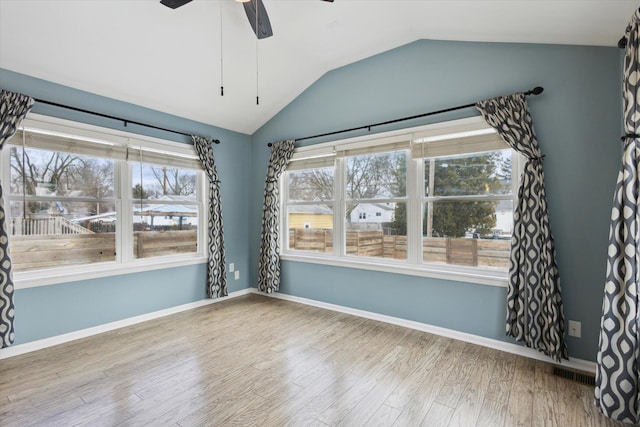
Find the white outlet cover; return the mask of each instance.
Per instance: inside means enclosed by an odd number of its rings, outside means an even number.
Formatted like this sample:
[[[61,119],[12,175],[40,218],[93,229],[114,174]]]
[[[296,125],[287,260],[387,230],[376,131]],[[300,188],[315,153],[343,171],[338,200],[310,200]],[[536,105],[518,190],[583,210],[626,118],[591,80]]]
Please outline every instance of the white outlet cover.
[[[580,338],[581,336],[581,323],[582,322],[569,320],[568,331],[568,335],[573,337]]]
[[[240,277],[239,271],[235,271],[235,280],[238,280]]]
[[[229,266],[229,270],[230,272],[234,272],[235,271],[235,267],[234,263],[230,263]]]

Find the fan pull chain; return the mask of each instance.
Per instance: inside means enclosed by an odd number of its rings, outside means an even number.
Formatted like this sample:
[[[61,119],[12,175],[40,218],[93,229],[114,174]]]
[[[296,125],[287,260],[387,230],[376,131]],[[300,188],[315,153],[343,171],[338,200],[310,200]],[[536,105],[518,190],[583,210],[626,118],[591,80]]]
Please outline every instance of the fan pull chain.
[[[223,27],[222,6],[222,2],[219,2],[220,14],[220,80],[221,88],[220,86],[221,96],[224,96],[224,86],[223,81],[224,77],[223,58]]]
[[[258,16],[259,12],[259,7],[258,0],[255,0],[256,20],[256,105],[259,105],[259,62],[258,47],[260,30],[258,24],[259,24],[259,20]]]

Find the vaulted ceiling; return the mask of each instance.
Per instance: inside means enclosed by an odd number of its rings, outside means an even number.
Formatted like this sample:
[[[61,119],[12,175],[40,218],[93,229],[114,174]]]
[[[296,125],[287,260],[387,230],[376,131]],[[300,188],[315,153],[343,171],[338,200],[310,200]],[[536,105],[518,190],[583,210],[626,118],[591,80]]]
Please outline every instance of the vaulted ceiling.
[[[332,3],[316,0],[264,0],[274,32],[274,36],[257,42],[240,3],[232,0],[195,0],[174,11],[153,0],[0,0],[0,67],[75,88],[250,135],[328,71],[419,39],[615,46],[638,4],[637,0],[576,1],[572,0],[447,0],[336,0]],[[223,83],[224,97],[219,93]]]

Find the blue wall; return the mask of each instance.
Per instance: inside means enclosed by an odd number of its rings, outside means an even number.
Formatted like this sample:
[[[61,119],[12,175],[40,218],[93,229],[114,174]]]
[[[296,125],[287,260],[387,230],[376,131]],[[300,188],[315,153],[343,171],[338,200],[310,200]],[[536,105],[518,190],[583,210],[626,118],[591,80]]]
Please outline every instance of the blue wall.
[[[223,143],[214,147],[221,179],[227,260],[241,270],[241,280],[235,281],[229,275],[230,292],[256,284],[262,199],[268,154],[267,142],[316,134],[434,110],[539,86],[546,88],[541,96],[530,98],[529,103],[545,161],[546,178],[551,224],[556,240],[565,307],[565,319],[582,321],[582,339],[567,338],[571,356],[593,361],[596,354],[611,200],[620,157],[621,107],[621,54],[616,48],[429,41],[422,40],[327,73],[251,137],[0,69],[0,87],[36,97],[195,134],[219,138]],[[285,293],[414,320],[504,341],[504,288],[353,269],[283,261],[281,290]],[[16,343],[23,343],[206,298],[204,290],[205,265],[198,265],[18,290],[16,294]],[[184,142],[184,137],[146,129],[46,106],[37,105],[33,112]],[[477,114],[472,109],[373,130],[377,132]],[[309,144],[324,142],[328,138],[305,142]]]
[[[545,45],[429,41],[421,40],[327,73],[252,136],[253,186],[253,219],[251,235],[251,267],[256,266],[259,246],[262,194],[269,152],[267,142],[317,134],[435,110],[541,86],[546,89],[543,94],[528,100],[543,155],[551,225],[555,236],[566,319],[582,321],[582,339],[567,337],[570,356],[595,362],[608,238],[608,223],[614,186],[621,154],[619,139],[621,130],[621,52],[615,48]],[[283,261],[281,292],[423,322],[504,341],[505,289],[495,287],[393,274],[381,274],[362,270]],[[478,114],[473,109],[372,130],[377,132]],[[326,138],[305,143],[325,142]],[[258,277],[254,267],[252,278]]]
[[[206,265],[196,265],[25,289],[17,289],[15,296],[16,311],[15,336],[18,344],[78,330],[199,300],[206,298]],[[227,262],[234,262],[237,270],[241,271],[240,280],[233,280],[233,272],[228,275],[229,292],[246,288],[252,285],[248,274],[250,254],[248,245],[249,233],[251,180],[246,171],[251,169],[251,145],[249,136],[70,88],[0,69],[0,88],[22,93],[38,98],[157,126],[219,139],[222,143],[213,147],[222,186],[223,214]],[[185,143],[190,142],[188,137],[133,125],[126,127],[120,122],[37,103],[32,112]]]

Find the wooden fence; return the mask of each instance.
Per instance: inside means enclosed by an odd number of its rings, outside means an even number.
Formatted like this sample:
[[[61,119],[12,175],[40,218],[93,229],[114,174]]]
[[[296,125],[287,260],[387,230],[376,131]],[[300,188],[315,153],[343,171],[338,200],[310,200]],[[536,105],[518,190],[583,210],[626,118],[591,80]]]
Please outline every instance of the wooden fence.
[[[492,240],[457,238],[433,238],[423,237],[422,243],[423,261],[433,263],[442,263],[469,266],[508,268],[510,248],[510,242],[506,240]],[[351,255],[400,259],[407,259],[407,236],[385,235],[380,231],[346,231],[346,254]],[[289,248],[293,250],[300,250],[329,253],[333,252],[333,229],[289,229]]]
[[[197,230],[193,230],[157,231],[146,231],[134,232],[134,253],[136,258],[144,258],[182,253],[197,252]]]
[[[93,234],[26,235],[15,235],[10,237],[10,250],[14,271],[26,271],[35,269],[68,265],[77,265],[115,260],[115,233],[97,233]],[[144,258],[181,253],[195,252],[197,248],[197,230],[185,230],[183,231],[156,231],[134,232],[134,258]]]
[[[41,218],[11,218],[8,223],[9,234],[14,236],[29,235],[45,235],[92,234],[92,231],[65,218],[60,216],[48,216]]]
[[[52,267],[75,264],[84,264],[96,262],[111,261],[115,260],[115,233],[98,233],[94,234],[25,235],[10,236],[10,252],[14,271],[25,271],[42,268]]]

